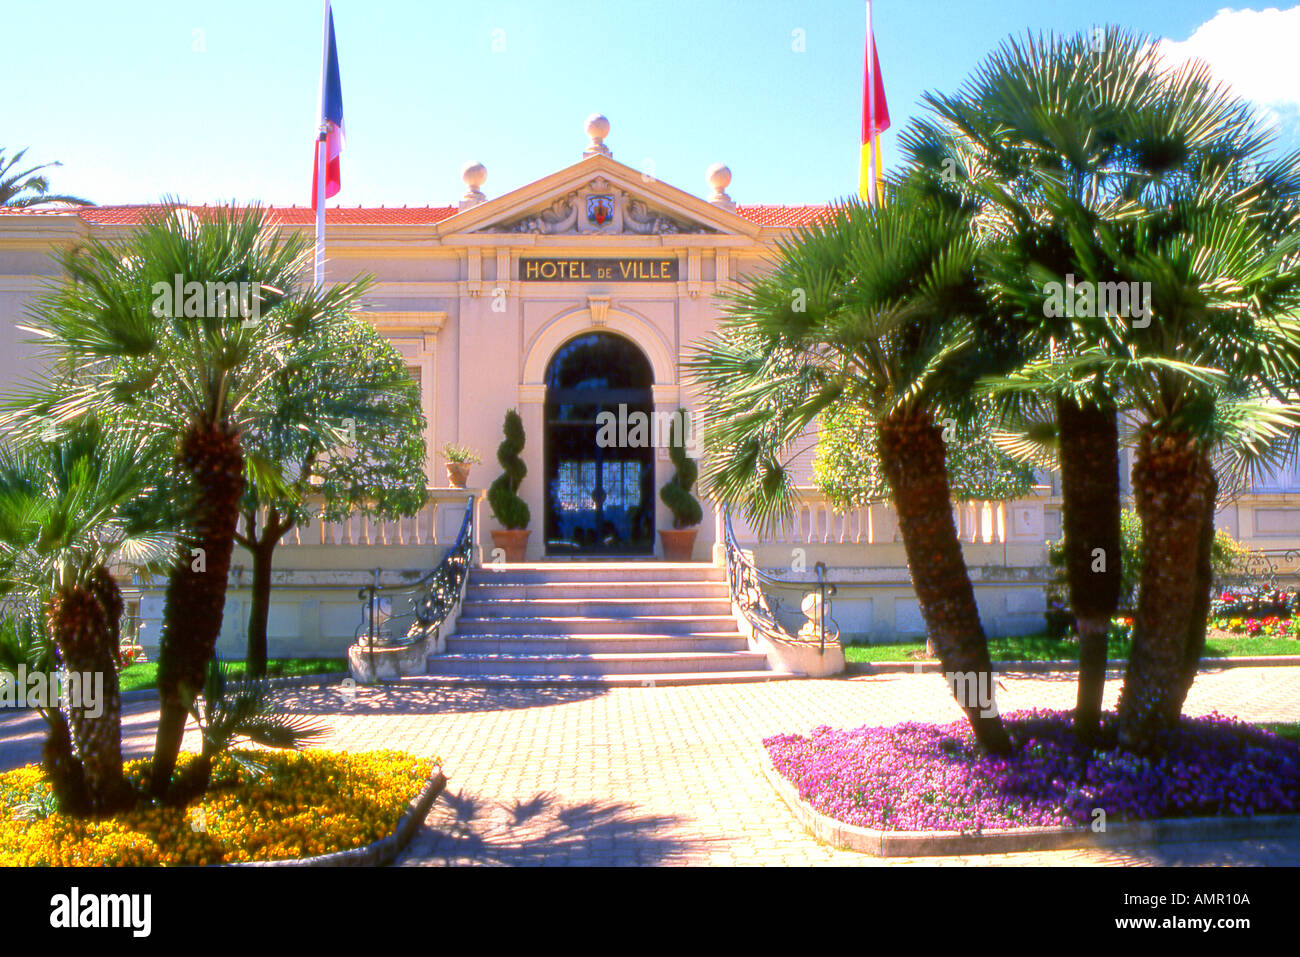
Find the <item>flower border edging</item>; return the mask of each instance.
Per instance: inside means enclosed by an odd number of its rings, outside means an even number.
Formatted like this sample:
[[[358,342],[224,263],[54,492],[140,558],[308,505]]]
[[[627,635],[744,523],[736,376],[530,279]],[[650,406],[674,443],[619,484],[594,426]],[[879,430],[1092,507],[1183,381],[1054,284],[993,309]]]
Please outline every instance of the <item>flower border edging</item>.
[[[979,832],[917,831],[883,831],[844,823],[822,814],[801,798],[796,787],[763,758],[760,765],[764,775],[801,825],[812,836],[830,845],[879,857],[899,857],[1002,853],[1085,848],[1116,845],[1147,845],[1202,840],[1300,836],[1300,815],[1262,815],[1250,817],[1167,818],[1110,824],[1104,832],[1093,832],[1088,826],[1034,827],[1010,829],[991,829]]]
[[[312,857],[269,861],[236,862],[227,866],[237,867],[322,867],[385,866],[392,863],[410,841],[416,830],[446,786],[447,778],[439,767],[411,803],[392,834],[364,846]]]
[[[915,661],[848,662],[843,676],[849,678],[883,674],[939,673],[943,667],[937,660]],[[1198,671],[1205,672],[1222,669],[1244,667],[1291,667],[1300,665],[1300,655],[1244,656],[1200,659]],[[1043,673],[1076,672],[1079,667],[1078,659],[1068,660],[1001,660],[992,662],[995,673]],[[1107,661],[1108,670],[1121,671],[1128,666],[1127,658]]]

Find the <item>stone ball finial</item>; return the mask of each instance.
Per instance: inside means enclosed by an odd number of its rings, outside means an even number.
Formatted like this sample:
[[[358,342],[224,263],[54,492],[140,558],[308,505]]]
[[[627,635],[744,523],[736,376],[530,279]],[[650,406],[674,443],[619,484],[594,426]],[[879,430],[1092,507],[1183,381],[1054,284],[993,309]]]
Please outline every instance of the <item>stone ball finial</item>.
[[[607,117],[602,114],[597,113],[593,113],[586,118],[585,125],[586,134],[594,141],[602,140],[609,135],[610,128],[610,123]]]
[[[612,152],[603,142],[610,132],[610,122],[607,117],[599,113],[593,113],[586,118],[585,125],[585,130],[591,141],[590,145],[584,151],[584,157],[599,154],[612,157]]]
[[[462,178],[467,187],[465,195],[461,199],[458,207],[462,210],[477,205],[485,201],[486,197],[480,188],[487,178],[487,169],[481,162],[471,162],[464,165],[462,169]]]
[[[721,163],[715,163],[706,169],[706,181],[713,191],[708,201],[717,206],[734,211],[735,206],[726,190],[732,179],[731,169],[726,165]]]
[[[476,190],[483,185],[487,176],[487,171],[485,166],[479,162],[466,163],[462,170],[462,179],[471,189]]]

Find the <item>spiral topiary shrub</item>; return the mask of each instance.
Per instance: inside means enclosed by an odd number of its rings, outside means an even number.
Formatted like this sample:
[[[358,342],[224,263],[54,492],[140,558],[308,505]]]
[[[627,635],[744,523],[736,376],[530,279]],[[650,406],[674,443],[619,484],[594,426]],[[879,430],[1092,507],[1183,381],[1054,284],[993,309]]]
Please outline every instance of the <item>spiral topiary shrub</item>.
[[[518,490],[528,470],[520,456],[525,444],[525,434],[521,418],[514,408],[506,413],[503,425],[504,439],[497,449],[497,459],[504,471],[489,487],[487,496],[490,507],[495,518],[505,529],[518,530],[526,528],[530,521],[530,511],[527,504],[518,494]]]
[[[698,525],[702,520],[703,515],[701,505],[690,492],[698,477],[698,467],[695,461],[685,454],[684,439],[686,432],[686,410],[679,408],[677,414],[680,420],[680,428],[676,421],[671,432],[669,453],[676,470],[674,476],[661,487],[660,497],[673,514],[673,527],[680,530]]]

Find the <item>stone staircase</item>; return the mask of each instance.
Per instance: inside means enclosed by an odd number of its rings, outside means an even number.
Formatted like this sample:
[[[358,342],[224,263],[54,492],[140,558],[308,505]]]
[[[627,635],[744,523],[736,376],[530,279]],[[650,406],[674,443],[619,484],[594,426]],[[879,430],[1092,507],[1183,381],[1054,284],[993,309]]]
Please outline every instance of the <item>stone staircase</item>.
[[[428,657],[426,675],[405,680],[432,684],[633,686],[752,682],[795,677],[769,669],[764,655],[750,651],[731,614],[724,569],[709,564],[646,562],[576,562],[491,566],[472,568],[456,632],[447,639],[446,652]]]

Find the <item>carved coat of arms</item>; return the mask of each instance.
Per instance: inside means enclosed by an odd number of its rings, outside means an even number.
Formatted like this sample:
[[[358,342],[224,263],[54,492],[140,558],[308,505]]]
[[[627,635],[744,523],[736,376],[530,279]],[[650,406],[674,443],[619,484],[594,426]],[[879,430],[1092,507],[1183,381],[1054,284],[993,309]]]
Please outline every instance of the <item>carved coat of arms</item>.
[[[586,203],[586,212],[588,221],[595,226],[600,227],[611,221],[614,215],[614,197],[610,195],[597,195],[588,195]]]

